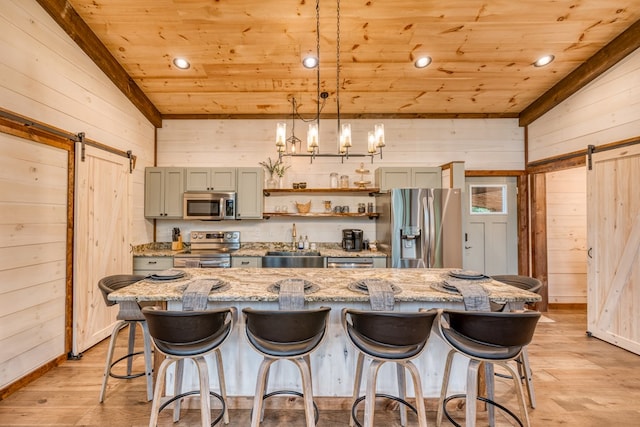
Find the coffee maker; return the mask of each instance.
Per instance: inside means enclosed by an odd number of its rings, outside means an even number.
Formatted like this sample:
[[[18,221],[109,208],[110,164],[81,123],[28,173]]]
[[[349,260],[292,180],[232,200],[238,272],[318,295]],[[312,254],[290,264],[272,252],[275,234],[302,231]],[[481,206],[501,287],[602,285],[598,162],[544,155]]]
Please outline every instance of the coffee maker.
[[[359,229],[342,229],[342,248],[346,251],[363,251],[363,231]]]

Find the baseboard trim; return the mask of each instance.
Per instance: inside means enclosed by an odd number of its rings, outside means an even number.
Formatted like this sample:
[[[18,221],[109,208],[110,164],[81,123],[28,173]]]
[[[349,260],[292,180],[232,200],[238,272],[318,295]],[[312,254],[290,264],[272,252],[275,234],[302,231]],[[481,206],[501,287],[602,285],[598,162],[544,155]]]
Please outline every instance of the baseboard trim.
[[[52,369],[59,365],[67,359],[67,355],[60,355],[59,357],[43,365],[21,378],[5,387],[0,390],[0,401],[4,400],[10,395],[23,387],[39,378]]]

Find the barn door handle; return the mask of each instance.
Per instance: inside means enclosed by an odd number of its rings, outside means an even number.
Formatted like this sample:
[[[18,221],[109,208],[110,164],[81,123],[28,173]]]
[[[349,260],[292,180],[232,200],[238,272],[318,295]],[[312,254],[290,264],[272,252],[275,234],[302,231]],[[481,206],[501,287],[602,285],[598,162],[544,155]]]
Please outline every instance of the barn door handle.
[[[592,248],[589,248],[587,254],[590,259],[594,258],[592,256]]]

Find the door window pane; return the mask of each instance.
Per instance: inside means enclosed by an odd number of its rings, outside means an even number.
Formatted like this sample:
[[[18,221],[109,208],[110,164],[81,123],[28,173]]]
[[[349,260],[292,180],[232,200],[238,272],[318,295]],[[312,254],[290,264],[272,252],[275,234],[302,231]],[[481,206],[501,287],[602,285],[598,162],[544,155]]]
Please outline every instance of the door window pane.
[[[470,213],[478,215],[481,214],[507,214],[507,189],[506,185],[470,185],[471,208]]]

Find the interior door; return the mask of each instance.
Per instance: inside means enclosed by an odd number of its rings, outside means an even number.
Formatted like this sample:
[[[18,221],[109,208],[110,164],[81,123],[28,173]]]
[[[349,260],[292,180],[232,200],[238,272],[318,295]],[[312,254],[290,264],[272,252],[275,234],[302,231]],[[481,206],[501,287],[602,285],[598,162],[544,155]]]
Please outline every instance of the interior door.
[[[76,356],[111,334],[117,312],[117,306],[107,307],[97,286],[99,279],[112,274],[128,274],[132,272],[132,258],[129,252],[129,204],[130,184],[129,159],[89,146],[85,147],[85,158],[82,162],[78,143],[76,151],[75,228],[74,234],[73,341],[72,351]]]
[[[587,190],[588,288],[588,332],[594,336],[640,355],[640,316],[638,309],[640,305],[640,193],[637,186],[640,181],[640,144],[628,147],[597,153],[592,156],[592,168],[587,171]]]
[[[464,268],[481,272],[488,275],[501,274],[517,274],[517,218],[516,177],[468,177],[465,181],[465,190],[463,206],[465,222],[463,261]]]

